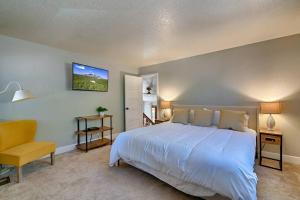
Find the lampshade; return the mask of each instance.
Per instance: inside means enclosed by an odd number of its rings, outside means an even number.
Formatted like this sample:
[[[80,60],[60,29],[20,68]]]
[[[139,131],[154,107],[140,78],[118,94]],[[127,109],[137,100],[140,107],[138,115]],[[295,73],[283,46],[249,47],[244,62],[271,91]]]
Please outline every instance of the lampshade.
[[[163,99],[160,103],[160,108],[162,109],[166,109],[171,108],[171,102],[169,101],[163,101]]]
[[[12,100],[12,102],[15,102],[23,100],[30,99],[34,98],[32,94],[29,90],[25,90],[21,89],[22,90],[18,90],[16,91]]]
[[[282,107],[280,102],[264,102],[260,103],[260,112],[263,114],[280,114],[281,112]]]

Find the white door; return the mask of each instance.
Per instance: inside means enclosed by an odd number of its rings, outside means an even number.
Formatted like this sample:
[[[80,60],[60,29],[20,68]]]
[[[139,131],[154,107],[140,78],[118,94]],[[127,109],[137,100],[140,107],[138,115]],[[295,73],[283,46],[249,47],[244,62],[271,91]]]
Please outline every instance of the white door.
[[[142,78],[137,76],[125,75],[125,129],[128,130],[141,127],[143,126],[143,110],[142,89]]]

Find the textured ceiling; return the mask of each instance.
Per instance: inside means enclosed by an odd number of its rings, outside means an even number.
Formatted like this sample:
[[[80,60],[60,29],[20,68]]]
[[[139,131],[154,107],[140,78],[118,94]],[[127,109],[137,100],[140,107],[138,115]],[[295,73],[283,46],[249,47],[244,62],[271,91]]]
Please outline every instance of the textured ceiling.
[[[124,65],[136,67],[159,63],[206,53],[285,36],[300,33],[300,0],[173,0],[0,0],[0,34],[32,41],[75,52],[98,56]]]

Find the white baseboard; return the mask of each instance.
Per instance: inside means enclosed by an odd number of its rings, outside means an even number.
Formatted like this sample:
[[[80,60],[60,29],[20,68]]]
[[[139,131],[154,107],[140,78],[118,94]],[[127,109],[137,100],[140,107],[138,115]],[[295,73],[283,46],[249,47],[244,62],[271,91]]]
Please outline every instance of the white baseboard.
[[[283,162],[284,162],[300,165],[300,157],[293,156],[287,155],[283,155]],[[279,159],[279,155],[280,157],[279,153],[275,153],[271,152],[262,151],[262,155],[268,157],[275,159]]]
[[[56,150],[55,155],[56,155],[68,152],[76,149],[77,142],[76,144],[72,144],[64,146],[63,146],[56,148]],[[118,134],[120,133],[113,133],[113,140]],[[93,139],[92,140],[92,141],[97,140],[97,138]],[[82,144],[86,143],[84,142],[80,143]]]
[[[76,149],[76,145],[78,144],[73,144],[69,145],[63,146],[56,148],[55,155],[57,155],[71,151]],[[50,157],[49,153],[48,155],[42,157],[41,159],[42,159]]]
[[[72,144],[64,146],[58,147],[56,148],[55,155],[57,155],[68,152],[75,150],[76,148],[77,142],[76,144]],[[50,155],[45,155],[47,156],[42,157],[42,159],[45,158],[50,157]],[[85,144],[83,141],[81,144]],[[91,141],[95,140],[97,139],[94,139]]]
[[[78,144],[72,144],[70,145],[62,146],[57,148],[55,153],[56,155],[68,152],[76,149],[76,145]]]

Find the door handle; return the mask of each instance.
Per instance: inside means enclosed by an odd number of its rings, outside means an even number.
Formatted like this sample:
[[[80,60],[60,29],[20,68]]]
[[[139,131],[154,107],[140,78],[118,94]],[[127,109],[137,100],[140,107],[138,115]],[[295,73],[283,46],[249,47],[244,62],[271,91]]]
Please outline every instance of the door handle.
[[[126,107],[125,110],[129,110],[129,107]]]

